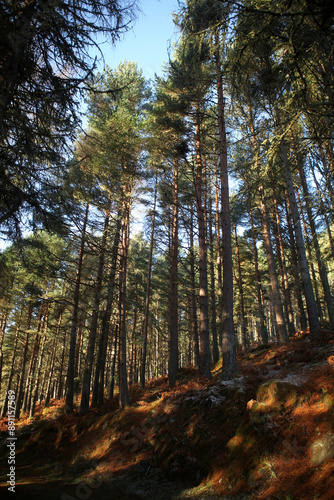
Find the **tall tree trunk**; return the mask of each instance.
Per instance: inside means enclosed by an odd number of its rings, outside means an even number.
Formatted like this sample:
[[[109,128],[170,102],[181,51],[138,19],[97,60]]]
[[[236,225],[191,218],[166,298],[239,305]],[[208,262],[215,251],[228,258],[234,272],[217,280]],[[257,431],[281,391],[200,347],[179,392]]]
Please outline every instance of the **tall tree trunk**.
[[[223,329],[223,377],[226,379],[234,377],[238,371],[236,353],[236,344],[234,332],[233,315],[233,270],[230,215],[229,198],[228,168],[227,157],[227,145],[225,125],[225,117],[223,85],[221,64],[220,57],[220,44],[218,34],[216,34],[215,43],[215,57],[217,80],[218,118],[219,144],[219,148],[221,187],[221,214],[222,236],[223,285],[222,295],[223,309],[222,313]]]
[[[277,338],[279,343],[284,343],[288,341],[288,336],[285,323],[283,310],[277,276],[275,266],[270,234],[268,214],[264,196],[264,190],[261,183],[259,187],[260,198],[262,217],[264,241],[267,259],[270,283],[271,287],[273,303],[275,313],[277,329]]]
[[[219,191],[218,178],[217,167],[215,170],[215,214],[216,232],[217,254],[217,281],[218,303],[218,313],[219,317],[218,328],[218,337],[219,347],[222,352],[223,335],[223,331],[222,312],[223,308],[222,295],[222,272],[221,243],[220,232],[219,199]]]
[[[300,216],[297,203],[287,152],[285,141],[281,139],[280,146],[280,156],[283,167],[283,172],[285,180],[291,214],[295,231],[296,244],[301,278],[305,295],[309,326],[311,335],[317,335],[320,329],[320,325],[316,303],[307,261],[304,242],[300,220]],[[275,106],[275,97],[273,98],[275,117],[275,124],[278,132],[281,133],[281,122],[278,110]]]
[[[194,244],[194,239],[193,216],[193,211],[191,207],[190,212],[190,243],[189,250],[190,268],[191,306],[191,320],[192,336],[194,352],[195,366],[199,368],[200,361],[199,344],[198,330],[197,311],[196,300],[195,277],[195,267]]]
[[[301,285],[299,277],[298,266],[297,254],[296,254],[294,233],[288,208],[287,199],[284,204],[285,208],[287,222],[289,234],[290,246],[291,256],[293,268],[294,282],[294,289],[296,298],[298,305],[299,316],[300,324],[300,329],[305,330],[307,326],[307,320],[305,312],[304,307],[302,296]]]
[[[110,269],[108,284],[106,303],[101,322],[101,329],[99,341],[99,346],[97,355],[96,368],[93,391],[93,399],[92,397],[93,404],[99,402],[100,406],[104,404],[104,384],[105,368],[108,339],[109,327],[113,301],[114,297],[115,282],[117,265],[121,223],[121,213],[119,213],[116,224],[116,230],[112,250]]]
[[[112,399],[114,395],[115,377],[116,366],[117,356],[117,346],[118,344],[119,328],[117,324],[115,327],[114,337],[114,341],[112,357],[111,366],[110,383],[108,393],[108,399]]]
[[[129,403],[129,397],[127,376],[126,355],[126,303],[127,291],[126,287],[127,275],[127,260],[128,256],[129,234],[130,202],[126,198],[123,203],[122,234],[121,238],[120,261],[119,288],[119,367],[119,407],[122,411]]]
[[[210,193],[209,200],[209,214],[208,221],[209,237],[210,259],[210,279],[211,283],[210,290],[210,298],[211,320],[212,344],[212,349],[213,363],[217,363],[219,359],[219,352],[217,334],[217,325],[216,304],[215,281],[214,256],[214,241],[212,225],[214,222],[212,216],[212,199]]]
[[[280,218],[278,208],[275,185],[273,179],[271,179],[271,183],[272,187],[274,202],[274,208],[276,223],[275,228],[276,226],[275,236],[277,252],[277,258],[280,270],[281,280],[281,286],[284,304],[286,320],[286,325],[287,323],[289,337],[293,337],[295,333],[293,322],[293,316],[291,303],[290,290],[286,266],[282,235]]]
[[[80,287],[85,241],[89,209],[89,204],[87,204],[85,212],[82,230],[78,261],[75,281],[75,285],[73,299],[73,305],[71,322],[69,356],[66,382],[66,391],[65,412],[70,414],[73,410],[75,367],[75,361],[76,341],[78,325],[78,313],[80,293]]]
[[[199,310],[200,314],[199,339],[200,363],[199,368],[201,374],[209,378],[211,377],[210,362],[210,349],[209,326],[208,287],[207,257],[206,230],[204,214],[203,197],[203,169],[201,149],[200,116],[199,106],[197,102],[196,107],[195,143],[196,151],[196,165],[197,165],[195,186],[196,192],[196,202],[198,225],[199,257]]]
[[[58,313],[58,318],[56,331],[53,343],[51,359],[51,364],[50,368],[48,384],[47,385],[44,405],[46,407],[50,406],[49,405],[50,399],[52,395],[52,384],[53,380],[55,363],[57,351],[58,340],[62,317],[63,311],[61,308]]]
[[[5,399],[2,407],[1,414],[1,418],[5,418],[6,414],[7,414],[8,402],[8,392],[11,388],[14,375],[15,362],[17,351],[17,345],[19,340],[19,336],[21,324],[22,315],[23,311],[23,307],[21,306],[19,317],[16,323],[16,326],[14,342],[12,350],[12,356],[11,361],[10,370],[7,383],[7,388],[5,394]]]
[[[175,385],[178,368],[178,359],[179,355],[178,350],[178,256],[179,248],[178,235],[179,217],[178,194],[178,162],[177,158],[173,158],[173,187],[172,210],[171,246],[170,247],[170,273],[169,296],[168,328],[169,332],[169,349],[168,372],[169,387],[173,387]]]
[[[152,216],[152,224],[150,244],[149,261],[148,265],[147,284],[145,306],[145,312],[143,330],[143,347],[141,367],[140,376],[140,384],[143,389],[145,386],[145,374],[146,364],[147,346],[148,324],[149,316],[150,294],[153,255],[154,243],[155,218],[156,214],[157,188],[157,179],[156,177],[155,182],[154,200]],[[177,198],[177,191],[176,194],[176,206],[178,201]],[[176,182],[176,190],[177,188],[177,180]]]
[[[98,264],[94,298],[92,315],[85,363],[83,375],[82,390],[82,394],[80,408],[80,415],[87,413],[89,409],[90,389],[93,366],[95,345],[97,329],[99,309],[102,286],[103,273],[105,256],[106,245],[110,214],[108,208],[105,218],[104,228],[102,238]]]
[[[324,292],[325,299],[327,306],[329,321],[334,328],[334,306],[330,288],[326,269],[322,258],[321,253],[319,242],[312,210],[310,203],[310,197],[309,193],[306,179],[304,169],[302,164],[298,157],[297,153],[294,153],[298,164],[299,174],[300,179],[303,192],[303,196],[307,214],[310,226],[312,239],[317,261],[320,276]]]
[[[244,303],[244,299],[243,286],[241,266],[238,239],[237,232],[237,228],[235,225],[235,235],[236,251],[237,265],[238,273],[238,277],[237,281],[239,290],[240,314],[240,325],[241,329],[242,341],[244,352],[247,352],[248,348],[247,328],[246,323]]]
[[[27,319],[25,331],[25,338],[23,346],[23,350],[22,357],[20,375],[20,380],[17,394],[16,404],[15,419],[19,420],[23,397],[23,390],[25,378],[25,371],[27,359],[29,342],[30,336],[30,328],[33,310],[33,304],[30,299],[28,306]]]
[[[260,332],[262,343],[266,346],[268,343],[268,332],[266,324],[263,303],[263,294],[261,282],[261,277],[259,267],[257,246],[256,245],[256,241],[254,225],[253,212],[249,206],[249,213],[251,225],[252,237],[253,247],[254,263],[256,283],[257,296],[258,308],[260,323]]]
[[[30,408],[30,412],[29,416],[31,419],[34,415],[35,411],[35,406],[38,398],[38,394],[40,381],[40,377],[42,368],[42,364],[44,360],[44,356],[46,340],[46,331],[44,331],[44,334],[41,343],[40,353],[35,377],[35,382],[32,394],[32,398]],[[44,376],[47,370],[47,364],[44,371]],[[41,393],[43,389],[43,382],[42,384]],[[44,383],[44,378],[43,381]]]

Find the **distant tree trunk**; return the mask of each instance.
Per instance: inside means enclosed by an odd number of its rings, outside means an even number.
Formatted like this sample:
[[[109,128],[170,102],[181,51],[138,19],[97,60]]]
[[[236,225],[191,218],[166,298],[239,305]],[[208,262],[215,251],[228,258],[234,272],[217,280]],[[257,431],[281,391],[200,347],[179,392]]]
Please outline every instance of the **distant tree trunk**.
[[[211,320],[212,342],[212,349],[213,363],[217,363],[219,359],[219,352],[217,334],[217,326],[216,303],[215,283],[214,256],[214,242],[212,224],[214,222],[212,218],[212,199],[210,194],[209,199],[209,215],[208,219],[209,237],[210,259],[210,279],[211,283],[210,290],[210,298]]]
[[[334,242],[331,230],[329,219],[327,215],[327,212],[322,199],[322,195],[321,191],[317,177],[315,173],[314,166],[312,160],[310,160],[311,169],[313,180],[316,186],[318,194],[320,210],[322,215],[324,218],[325,222],[331,250],[332,257],[334,260]]]
[[[171,246],[170,247],[170,273],[169,296],[168,328],[169,332],[169,349],[168,372],[169,387],[173,387],[175,385],[178,368],[178,359],[179,355],[178,350],[178,255],[179,249],[178,234],[179,218],[178,195],[178,162],[177,158],[173,158],[173,187],[172,210]]]
[[[196,107],[195,143],[196,153],[196,165],[197,165],[195,186],[196,194],[196,202],[198,225],[199,265],[199,307],[200,317],[199,340],[200,362],[199,368],[201,374],[209,378],[211,377],[210,362],[210,349],[209,326],[208,289],[207,255],[206,234],[206,230],[204,214],[203,197],[203,167],[201,150],[200,115],[199,106],[197,102]]]
[[[117,324],[115,327],[114,340],[113,351],[111,365],[111,370],[110,383],[108,393],[108,399],[112,399],[114,396],[115,377],[116,365],[117,355],[118,335],[119,329]]]
[[[241,329],[242,341],[244,352],[247,352],[248,348],[247,330],[246,323],[244,303],[243,283],[242,276],[240,257],[237,232],[237,228],[236,225],[234,229],[235,231],[236,255],[237,261],[238,277],[237,281],[239,290],[240,314],[240,325]]]
[[[301,278],[303,286],[307,309],[309,326],[311,335],[317,335],[320,329],[320,325],[317,308],[306,256],[305,249],[300,220],[300,216],[297,203],[286,147],[284,140],[280,141],[280,155],[283,167],[283,172],[285,180],[291,214],[295,231],[298,258]],[[277,107],[275,109],[275,119],[278,132],[281,132],[281,125],[279,113]]]
[[[82,394],[80,408],[80,414],[82,415],[88,412],[89,408],[90,390],[91,381],[93,366],[95,345],[97,329],[100,300],[102,288],[102,283],[104,264],[106,245],[108,229],[110,217],[109,209],[108,208],[105,218],[104,228],[102,238],[98,264],[94,298],[92,315],[85,363],[83,376],[82,389]]]
[[[218,325],[219,325],[218,336],[219,347],[222,351],[223,335],[223,331],[222,312],[223,308],[222,295],[222,277],[221,248],[220,227],[219,204],[219,190],[217,174],[217,168],[215,171],[215,205],[216,211],[215,220],[216,226],[217,260],[217,281],[218,303],[218,314],[220,319]]]
[[[222,313],[223,319],[223,378],[228,379],[234,377],[238,372],[236,352],[236,344],[234,332],[233,315],[233,269],[230,214],[229,197],[228,165],[227,160],[227,147],[225,123],[225,100],[223,90],[223,83],[220,56],[220,43],[218,35],[216,33],[215,42],[215,57],[217,81],[218,117],[219,145],[220,170],[221,186],[221,215],[222,237],[223,284],[222,297],[223,309]]]
[[[35,407],[38,397],[39,385],[40,381],[40,377],[42,369],[42,364],[44,360],[44,356],[46,340],[46,331],[44,331],[43,337],[41,341],[40,355],[39,356],[37,368],[35,378],[35,382],[32,394],[32,398],[30,408],[30,412],[29,416],[31,419],[34,415],[35,411]],[[44,371],[44,375],[46,373],[47,369],[47,364]],[[42,390],[43,388],[43,383],[42,385]],[[43,378],[43,382],[44,384],[44,380]]]
[[[288,280],[283,243],[280,219],[276,194],[276,191],[273,179],[271,179],[272,190],[273,194],[276,225],[275,237],[277,250],[277,258],[280,270],[281,278],[281,285],[284,304],[285,309],[286,323],[288,327],[288,331],[289,337],[293,337],[295,333],[293,322],[293,318],[291,302],[290,291]]]
[[[127,263],[129,239],[129,227],[130,207],[129,200],[125,200],[123,205],[122,234],[121,238],[120,261],[119,288],[119,367],[119,407],[122,411],[129,403],[129,397],[127,376],[126,355],[126,302],[127,290],[126,286],[127,274]]]
[[[141,367],[140,376],[140,384],[143,389],[145,386],[145,372],[146,366],[147,344],[148,326],[149,316],[150,294],[153,255],[154,243],[155,218],[156,214],[157,188],[157,179],[156,177],[155,182],[154,200],[152,216],[152,223],[150,245],[149,260],[148,265],[147,284],[145,306],[145,312],[143,330],[143,347]],[[178,201],[176,198],[176,205]]]
[[[59,369],[58,382],[57,399],[63,399],[64,383],[64,379],[63,381],[64,376],[63,373],[64,369],[65,357],[66,348],[67,336],[67,332],[65,328],[64,332],[63,341],[61,347],[61,356]],[[42,394],[41,392],[40,399],[41,399]]]
[[[324,320],[322,306],[319,294],[318,284],[314,266],[313,262],[312,251],[311,245],[308,236],[309,231],[309,227],[307,226],[302,207],[300,198],[298,190],[296,191],[299,203],[300,208],[299,209],[304,229],[306,249],[308,254],[308,259],[310,267],[313,284],[314,293],[315,295],[315,299],[320,320],[322,321]]]
[[[69,355],[66,382],[66,390],[65,413],[71,413],[73,410],[74,388],[75,366],[75,360],[76,342],[78,323],[78,314],[80,291],[80,287],[85,241],[89,209],[89,204],[87,204],[85,212],[82,230],[78,261],[75,281],[75,285],[73,299],[73,305],[71,322],[70,339]]]
[[[21,324],[22,315],[23,311],[23,307],[21,307],[19,317],[16,323],[16,326],[14,342],[12,350],[12,356],[11,361],[10,370],[7,383],[7,388],[5,394],[5,399],[2,407],[1,414],[1,418],[5,418],[6,414],[7,414],[8,402],[8,392],[11,388],[14,374],[15,361],[17,352],[17,345],[19,340],[19,336]]]
[[[318,237],[316,230],[315,223],[310,202],[310,197],[304,170],[303,166],[298,157],[297,152],[294,157],[296,157],[299,171],[299,175],[303,192],[303,196],[307,213],[310,226],[313,243],[314,247],[320,276],[324,292],[325,299],[327,306],[329,321],[334,328],[334,306],[330,288],[328,278],[327,272],[322,258],[321,253]]]
[[[191,207],[190,212],[190,244],[189,248],[190,270],[190,284],[191,288],[190,292],[191,296],[191,323],[194,352],[195,366],[199,367],[200,360],[199,345],[198,328],[197,313],[196,300],[195,277],[195,267],[194,244],[194,240],[193,215],[193,211]]]
[[[260,198],[262,217],[264,241],[266,252],[268,267],[270,281],[274,308],[276,320],[277,332],[277,338],[279,343],[284,343],[288,341],[288,335],[286,329],[280,292],[277,277],[271,241],[268,215],[264,195],[264,190],[261,183],[259,187]]]
[[[33,376],[36,364],[39,347],[41,336],[40,331],[43,324],[45,324],[45,318],[49,305],[42,300],[38,316],[36,330],[33,341],[33,345],[31,350],[30,359],[28,370],[25,382],[24,396],[21,409],[22,413],[29,411],[28,407],[31,390]],[[42,322],[43,315],[44,317],[43,323]]]
[[[305,330],[307,326],[307,320],[305,312],[304,307],[301,290],[301,285],[299,277],[297,256],[295,246],[295,242],[294,233],[288,208],[287,199],[284,204],[285,208],[287,222],[289,234],[290,247],[294,279],[294,286],[295,294],[298,306],[300,325],[301,330]]]
[[[60,309],[58,313],[58,318],[56,331],[53,343],[51,359],[51,363],[48,382],[47,385],[45,398],[44,407],[48,407],[52,393],[52,384],[53,380],[55,363],[57,351],[57,346],[59,338],[59,334],[61,323],[63,311],[63,309]]]
[[[30,338],[30,328],[33,310],[33,304],[30,299],[28,306],[27,319],[25,331],[25,338],[23,346],[23,350],[21,363],[20,380],[17,394],[16,403],[15,419],[19,420],[21,408],[23,400],[23,390],[25,379],[25,372],[27,359],[29,342]]]
[[[108,284],[106,303],[102,318],[97,357],[92,400],[95,403],[104,404],[104,384],[105,372],[106,356],[108,340],[109,326],[112,309],[112,305],[114,297],[115,282],[118,256],[121,222],[121,215],[119,212],[116,224],[116,230],[112,250],[110,269]]]
[[[261,277],[259,267],[255,233],[253,215],[252,209],[249,206],[249,213],[251,225],[252,236],[253,248],[254,262],[256,283],[257,295],[258,308],[260,323],[260,332],[262,343],[267,346],[268,343],[268,332],[266,324],[263,303],[263,295],[261,281]]]

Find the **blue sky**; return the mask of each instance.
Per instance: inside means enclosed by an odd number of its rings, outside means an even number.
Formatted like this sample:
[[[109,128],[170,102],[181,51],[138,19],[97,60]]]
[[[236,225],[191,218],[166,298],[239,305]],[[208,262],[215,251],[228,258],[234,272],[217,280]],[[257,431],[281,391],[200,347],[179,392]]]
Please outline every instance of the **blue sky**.
[[[145,77],[153,79],[155,74],[161,74],[163,66],[163,62],[168,62],[168,48],[177,38],[176,34],[177,32],[173,22],[171,13],[178,10],[177,0],[140,0],[139,5],[140,11],[136,19],[133,24],[133,28],[128,32],[118,41],[114,47],[107,43],[100,47],[104,54],[105,62],[107,65],[113,68],[117,67],[119,63],[125,60],[136,62],[138,66],[142,68]]]

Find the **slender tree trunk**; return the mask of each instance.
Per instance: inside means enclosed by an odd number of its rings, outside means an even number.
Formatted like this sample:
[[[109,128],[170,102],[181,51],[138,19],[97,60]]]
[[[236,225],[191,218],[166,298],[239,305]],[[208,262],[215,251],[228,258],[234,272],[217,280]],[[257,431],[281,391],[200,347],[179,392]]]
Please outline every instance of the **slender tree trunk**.
[[[310,241],[308,237],[309,227],[307,226],[303,211],[299,194],[297,190],[297,195],[299,203],[299,209],[304,229],[306,248],[308,255],[308,260],[310,263],[310,267],[313,284],[313,286],[317,308],[320,320],[322,321],[324,320],[322,306],[319,294],[318,283],[313,262],[312,250]]]
[[[218,35],[216,35],[215,42],[215,52],[217,80],[218,116],[219,148],[221,187],[221,214],[222,236],[223,285],[222,296],[223,305],[223,309],[222,313],[223,319],[223,379],[233,378],[238,371],[236,353],[236,344],[234,332],[233,315],[233,270],[230,215],[229,198],[228,166],[227,159],[227,145],[225,123],[225,117],[223,85],[220,55],[220,45]]]
[[[271,241],[267,209],[264,196],[264,192],[262,184],[259,187],[260,198],[262,217],[264,241],[266,252],[268,267],[271,288],[277,328],[277,338],[279,343],[284,343],[288,341],[288,335],[286,329],[280,292],[277,277]]]
[[[280,155],[283,167],[283,172],[285,180],[291,214],[295,231],[296,244],[301,278],[305,295],[309,326],[311,335],[317,335],[320,329],[320,325],[317,308],[306,256],[304,241],[301,228],[300,217],[289,163],[285,141],[283,139],[280,143]],[[280,118],[277,107],[275,110],[275,117],[277,130],[281,132]]]
[[[93,366],[95,345],[97,329],[99,309],[101,294],[106,245],[110,214],[108,209],[106,214],[102,238],[97,271],[92,315],[86,357],[84,369],[82,387],[82,394],[80,408],[80,414],[82,415],[88,412],[89,408],[90,390]]]
[[[295,333],[293,322],[293,318],[289,285],[285,260],[285,255],[283,243],[280,218],[279,213],[275,187],[273,179],[271,179],[272,188],[274,201],[274,207],[276,223],[276,227],[275,236],[277,252],[277,258],[280,270],[281,280],[281,286],[284,304],[285,314],[289,337],[293,337]]]
[[[299,277],[297,256],[295,246],[295,241],[293,229],[291,221],[291,217],[289,215],[289,211],[286,199],[285,202],[285,209],[287,222],[288,226],[290,245],[291,256],[293,268],[294,282],[294,286],[295,294],[298,305],[299,316],[300,322],[300,329],[305,330],[307,326],[307,320],[304,308],[301,289],[301,285]]]
[[[71,322],[70,341],[68,365],[66,381],[66,393],[65,412],[70,414],[73,410],[74,390],[75,364],[76,341],[78,324],[78,313],[80,293],[80,288],[85,240],[89,209],[89,204],[87,204],[85,212],[81,237],[80,247],[77,267],[73,300],[73,305]]]
[[[47,385],[45,398],[44,407],[48,407],[52,393],[52,386],[54,371],[56,357],[57,351],[57,347],[59,334],[61,323],[62,318],[63,310],[60,310],[58,314],[58,318],[56,332],[54,339],[52,350],[50,371],[48,383]]]
[[[268,333],[265,318],[263,303],[263,295],[261,281],[261,277],[259,267],[255,233],[254,224],[253,213],[251,208],[249,208],[249,212],[251,225],[252,236],[253,248],[254,261],[256,284],[257,294],[258,308],[260,323],[260,332],[262,343],[267,346],[268,343]]]
[[[218,313],[220,319],[218,323],[219,327],[218,336],[219,347],[222,352],[223,336],[223,331],[222,312],[223,308],[222,293],[222,268],[221,247],[220,228],[219,205],[219,190],[217,174],[217,168],[215,171],[215,201],[216,213],[215,217],[216,227],[217,253],[217,274],[218,308]]]
[[[109,276],[106,303],[105,309],[102,316],[101,329],[99,341],[99,346],[97,356],[95,377],[94,381],[93,396],[92,401],[101,405],[104,405],[104,381],[106,357],[110,319],[112,310],[112,305],[114,297],[115,282],[118,256],[121,222],[121,213],[119,213],[117,218],[116,229],[112,250],[111,263],[111,267]]]
[[[320,276],[324,292],[325,299],[327,306],[329,321],[334,328],[334,306],[328,279],[327,273],[322,257],[314,219],[310,202],[310,195],[309,195],[307,183],[303,166],[300,161],[296,152],[295,156],[297,160],[299,172],[299,175],[303,192],[303,196],[307,213],[310,226],[313,243],[314,247]]]
[[[170,273],[169,296],[169,309],[168,318],[169,340],[169,349],[168,372],[169,386],[172,387],[175,385],[178,368],[178,359],[179,355],[178,350],[178,254],[179,250],[178,235],[179,218],[178,195],[178,162],[177,158],[174,158],[173,163],[173,187],[172,210],[172,226],[171,235],[170,258]]]
[[[126,303],[127,291],[126,287],[127,273],[127,262],[129,238],[129,228],[130,206],[129,200],[124,200],[122,225],[121,248],[120,263],[119,286],[119,367],[119,407],[122,411],[129,403],[129,397],[127,377],[126,354]]]
[[[25,371],[27,359],[29,342],[30,336],[30,328],[33,310],[33,305],[32,301],[29,301],[28,308],[27,319],[25,333],[25,338],[23,348],[22,359],[21,364],[20,379],[19,386],[17,394],[16,404],[15,419],[19,420],[22,403],[23,397],[23,390],[25,378]]]
[[[16,323],[16,327],[15,336],[13,347],[11,362],[9,375],[7,383],[7,388],[5,394],[5,399],[2,407],[1,414],[1,418],[5,418],[6,414],[7,414],[8,402],[8,392],[11,388],[14,374],[15,362],[17,351],[17,346],[19,339],[19,335],[21,324],[22,315],[23,311],[23,307],[21,307],[20,314],[18,319]]]
[[[208,288],[207,255],[206,234],[206,230],[204,214],[203,197],[203,169],[201,149],[200,118],[199,106],[197,103],[196,108],[196,135],[195,139],[196,153],[196,163],[197,165],[195,186],[196,190],[196,203],[198,223],[199,257],[199,309],[200,315],[199,340],[200,362],[199,368],[201,374],[209,378],[211,377],[210,362],[210,349],[209,326]]]
[[[247,331],[245,314],[243,286],[242,275],[240,257],[237,232],[237,228],[235,225],[235,235],[236,251],[237,265],[238,273],[238,277],[237,281],[239,290],[240,314],[240,322],[242,341],[244,352],[247,352],[248,348],[248,344]]]
[[[143,330],[143,348],[141,368],[140,375],[140,384],[143,389],[145,386],[145,372],[146,366],[147,344],[148,325],[149,317],[150,293],[151,282],[152,266],[154,243],[155,216],[156,214],[157,188],[157,177],[155,183],[154,200],[152,216],[152,224],[150,244],[149,261],[148,265],[147,284],[146,296],[145,305],[145,312]],[[176,206],[178,202],[177,197],[177,191],[176,194]],[[177,188],[177,179],[176,181],[176,190]]]
[[[113,350],[111,366],[111,373],[109,389],[108,394],[108,399],[112,399],[114,396],[115,376],[116,367],[117,353],[118,340],[119,330],[118,325],[115,326],[114,341]]]
[[[32,398],[30,408],[30,412],[29,416],[31,419],[34,415],[35,411],[35,407],[38,397],[39,386],[43,360],[44,360],[44,356],[46,340],[46,331],[44,331],[44,333],[43,337],[41,341],[41,345],[40,354],[37,367],[35,379],[35,382],[32,394]],[[43,388],[44,381],[46,370],[47,372],[47,363],[44,371],[44,375],[41,392],[42,392]],[[40,399],[41,401],[41,396]]]
[[[44,300],[42,300],[38,316],[36,330],[33,341],[33,345],[31,350],[30,359],[28,370],[25,382],[24,396],[21,409],[22,413],[29,411],[27,407],[32,384],[32,380],[36,364],[39,347],[41,336],[40,332],[42,325],[45,321],[45,317],[47,309],[50,305],[45,304]],[[44,320],[42,320],[44,314]]]
[[[199,367],[200,360],[199,345],[198,329],[197,312],[196,300],[195,277],[195,267],[194,244],[194,240],[193,215],[193,211],[191,207],[190,214],[190,243],[189,250],[190,268],[191,304],[191,323],[193,344],[194,352],[195,366]]]
[[[211,282],[210,291],[210,298],[211,320],[212,344],[212,349],[213,363],[217,363],[219,359],[219,352],[217,334],[217,326],[216,303],[215,283],[214,256],[214,242],[212,224],[214,222],[212,218],[212,199],[210,194],[209,201],[209,215],[208,219],[209,235],[210,261],[210,278]]]

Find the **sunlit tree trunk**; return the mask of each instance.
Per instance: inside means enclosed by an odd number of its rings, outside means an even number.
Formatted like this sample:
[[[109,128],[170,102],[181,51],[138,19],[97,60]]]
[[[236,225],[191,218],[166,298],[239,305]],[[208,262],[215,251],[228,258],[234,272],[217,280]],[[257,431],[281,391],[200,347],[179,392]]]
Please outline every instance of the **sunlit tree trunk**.
[[[94,403],[104,404],[104,381],[106,357],[108,338],[110,320],[112,309],[112,305],[114,297],[115,282],[117,266],[120,234],[121,222],[121,215],[119,212],[116,224],[116,230],[113,242],[109,277],[105,309],[103,311],[97,356],[92,401]]]
[[[199,331],[200,373],[209,378],[211,377],[210,364],[210,349],[209,326],[208,288],[207,255],[206,232],[203,199],[203,165],[202,161],[200,125],[200,114],[199,105],[197,102],[196,107],[195,141],[196,155],[196,178],[195,182],[196,198],[196,203],[198,226],[199,267],[199,312],[200,316]]]
[[[179,221],[178,192],[178,162],[177,158],[173,158],[173,187],[172,210],[171,246],[170,249],[170,273],[169,296],[169,311],[168,316],[169,338],[169,349],[168,372],[169,386],[172,387],[175,385],[178,368],[178,359],[179,355],[178,348],[178,255],[179,251],[178,234]]]
[[[258,308],[260,323],[260,334],[263,345],[268,345],[268,332],[266,324],[263,303],[263,294],[261,281],[261,277],[259,267],[257,246],[256,245],[256,241],[254,225],[253,212],[251,208],[249,208],[249,213],[251,225],[252,237],[253,247],[254,263],[256,283],[257,297]]]
[[[236,345],[233,320],[233,270],[230,215],[229,196],[228,166],[227,159],[227,147],[225,123],[225,111],[222,74],[220,55],[220,44],[218,35],[215,36],[215,57],[217,81],[218,115],[219,149],[221,189],[221,213],[223,281],[222,300],[223,308],[222,312],[223,330],[223,377],[227,379],[233,377],[238,371],[236,353]]]
[[[146,366],[147,344],[148,325],[149,317],[150,295],[151,281],[152,267],[152,263],[154,244],[155,217],[156,215],[157,188],[157,180],[156,178],[155,183],[154,200],[152,216],[152,222],[150,243],[149,260],[148,265],[147,284],[145,304],[145,312],[143,330],[143,349],[141,366],[140,377],[140,384],[143,389],[145,386],[145,372]],[[176,198],[176,205],[178,201]]]
[[[105,218],[104,228],[102,238],[98,264],[94,298],[92,316],[85,363],[83,377],[80,410],[80,414],[84,414],[88,412],[89,408],[90,390],[91,381],[93,366],[96,337],[97,331],[98,317],[102,287],[102,282],[104,265],[106,245],[110,214],[108,208]]]
[[[19,385],[17,393],[16,404],[15,419],[19,419],[23,400],[23,395],[24,397],[23,391],[25,379],[25,374],[27,359],[28,351],[30,336],[30,327],[32,318],[33,308],[33,303],[30,299],[28,306],[27,318],[25,332],[25,337],[23,346],[23,350],[21,362],[20,379]]]
[[[84,252],[85,240],[89,209],[89,205],[87,203],[84,217],[81,238],[78,261],[76,273],[74,293],[73,296],[73,305],[71,322],[70,341],[68,364],[66,383],[66,393],[65,412],[69,413],[73,411],[74,390],[75,364],[75,359],[76,343],[78,324],[78,314],[80,291],[80,286],[82,269]]]
[[[238,275],[237,282],[239,290],[240,315],[240,326],[241,330],[242,342],[244,352],[247,352],[248,348],[247,330],[245,314],[244,301],[243,283],[242,276],[239,247],[237,232],[237,228],[236,225],[234,229],[235,231],[236,257],[237,263]]]
[[[119,407],[122,411],[129,403],[129,397],[127,376],[126,355],[126,302],[127,290],[126,286],[127,276],[127,269],[128,249],[129,239],[130,205],[129,200],[125,199],[123,203],[123,212],[121,232],[120,262],[119,285],[119,351],[118,358],[119,364],[118,368],[119,372]]]

